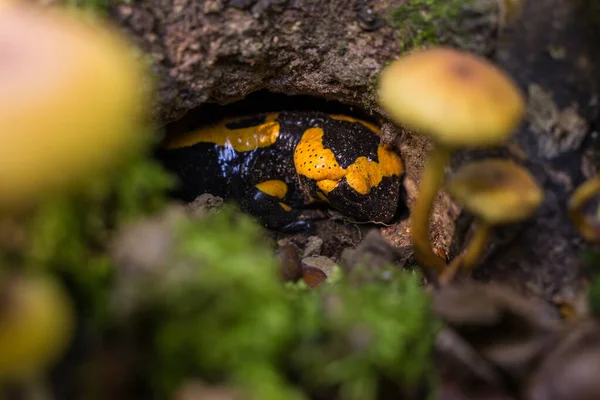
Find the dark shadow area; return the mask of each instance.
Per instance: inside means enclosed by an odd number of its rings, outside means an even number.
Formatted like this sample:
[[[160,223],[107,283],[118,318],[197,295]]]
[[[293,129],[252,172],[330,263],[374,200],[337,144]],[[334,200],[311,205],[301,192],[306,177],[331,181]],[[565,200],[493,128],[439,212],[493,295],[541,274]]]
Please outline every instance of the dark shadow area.
[[[344,114],[378,124],[376,119],[368,115],[362,109],[337,102],[306,95],[291,96],[262,90],[253,93],[240,101],[225,105],[208,103],[190,111],[181,119],[165,126],[166,134],[179,133],[195,129],[201,126],[217,122],[224,119],[239,116],[247,116],[260,113],[290,111],[319,111],[334,114]]]

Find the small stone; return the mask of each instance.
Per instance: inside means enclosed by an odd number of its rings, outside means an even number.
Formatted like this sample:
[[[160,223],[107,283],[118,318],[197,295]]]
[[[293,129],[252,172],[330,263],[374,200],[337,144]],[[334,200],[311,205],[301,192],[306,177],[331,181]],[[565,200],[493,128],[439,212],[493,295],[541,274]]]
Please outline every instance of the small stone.
[[[199,196],[192,202],[186,205],[186,209],[188,213],[192,216],[196,218],[203,218],[215,214],[218,210],[223,204],[223,198],[206,193]]]
[[[302,264],[305,266],[311,267],[319,269],[325,273],[328,278],[332,276],[335,268],[337,264],[327,257],[321,256],[313,256],[309,257],[302,258]]]
[[[316,256],[320,255],[322,248],[323,243],[323,239],[317,236],[311,236],[307,239],[307,243],[303,253],[304,257]]]

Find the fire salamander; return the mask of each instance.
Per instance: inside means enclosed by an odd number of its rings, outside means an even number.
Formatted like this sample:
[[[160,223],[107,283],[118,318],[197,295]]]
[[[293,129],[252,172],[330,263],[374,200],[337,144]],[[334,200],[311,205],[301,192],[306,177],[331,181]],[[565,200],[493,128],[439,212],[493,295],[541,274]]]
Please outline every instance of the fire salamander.
[[[193,201],[199,194],[208,193],[238,201],[242,209],[259,218],[264,225],[272,229],[297,230],[310,224],[309,220],[303,218],[303,207],[315,202],[324,201],[348,216],[360,221],[385,223],[394,219],[401,202],[401,187],[404,170],[400,157],[387,145],[380,144],[380,129],[371,123],[343,115],[331,115],[313,111],[271,113],[233,119],[167,138],[160,155],[165,166],[179,177],[181,183],[177,195],[185,201]]]

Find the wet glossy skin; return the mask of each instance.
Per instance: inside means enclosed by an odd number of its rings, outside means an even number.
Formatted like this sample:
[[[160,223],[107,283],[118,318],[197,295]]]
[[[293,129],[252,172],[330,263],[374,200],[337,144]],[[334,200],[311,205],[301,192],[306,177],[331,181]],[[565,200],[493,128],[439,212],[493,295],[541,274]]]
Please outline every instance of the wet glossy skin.
[[[345,116],[313,112],[283,112],[235,119],[169,138],[160,154],[164,165],[178,176],[181,183],[177,195],[186,201],[193,201],[199,194],[206,193],[237,200],[242,209],[256,216],[269,228],[293,230],[307,224],[302,218],[304,206],[315,202],[325,201],[349,217],[360,221],[387,222],[393,219],[401,205],[401,182],[404,172],[400,157],[389,147],[380,145],[379,129],[370,123]]]

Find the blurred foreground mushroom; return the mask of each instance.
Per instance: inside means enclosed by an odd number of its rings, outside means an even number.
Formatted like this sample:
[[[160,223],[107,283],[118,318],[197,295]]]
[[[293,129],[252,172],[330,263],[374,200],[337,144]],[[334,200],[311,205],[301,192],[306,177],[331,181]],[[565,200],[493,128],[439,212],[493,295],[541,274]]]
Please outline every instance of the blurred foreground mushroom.
[[[379,90],[379,102],[395,122],[419,133],[427,135],[436,143],[422,172],[419,197],[412,211],[412,234],[415,256],[424,268],[433,268],[439,274],[445,267],[445,262],[433,252],[429,237],[429,219],[435,197],[443,182],[445,168],[454,149],[469,147],[489,147],[503,144],[520,123],[524,113],[524,97],[509,76],[482,58],[447,48],[435,48],[414,52],[395,61],[384,70],[381,76]]]
[[[74,312],[70,300],[59,284],[50,277],[31,276],[21,277],[2,277],[0,281],[0,384],[8,382],[20,382],[34,379],[61,356],[69,343],[74,325]]]
[[[523,168],[511,161],[500,159],[489,159],[481,161],[474,162],[460,168],[447,184],[447,192],[468,211],[476,216],[479,225],[472,239],[464,253],[456,258],[446,270],[440,275],[440,283],[447,283],[459,269],[471,269],[480,259],[487,243],[491,228],[496,225],[520,222],[530,218],[538,209],[543,199],[543,192],[532,176]]]
[[[128,43],[109,27],[96,20],[78,18],[78,14],[57,9],[44,9],[16,2],[0,2],[0,131],[2,135],[0,150],[0,211],[11,210],[34,204],[43,196],[84,181],[91,182],[96,178],[95,174],[121,161],[127,153],[137,146],[144,123],[144,114],[148,104],[144,87],[146,78]]]

